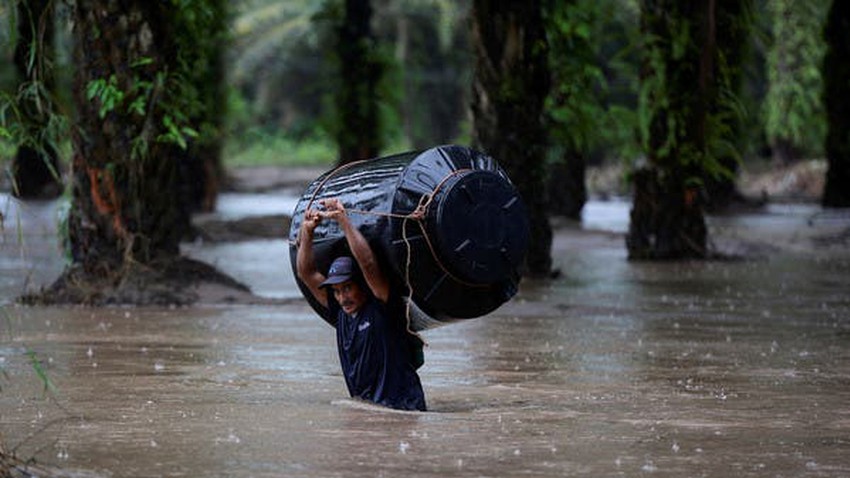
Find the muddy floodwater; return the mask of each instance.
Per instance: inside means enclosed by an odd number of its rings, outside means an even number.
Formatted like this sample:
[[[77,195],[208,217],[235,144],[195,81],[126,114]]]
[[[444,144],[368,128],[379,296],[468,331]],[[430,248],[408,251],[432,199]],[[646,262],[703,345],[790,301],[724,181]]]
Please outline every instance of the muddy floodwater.
[[[476,476],[850,477],[850,247],[842,234],[850,225],[850,217],[809,206],[778,206],[756,214],[710,219],[714,244],[753,258],[742,262],[628,263],[622,235],[627,225],[627,203],[589,203],[583,225],[560,225],[555,236],[554,259],[563,274],[553,281],[524,281],[519,296],[492,314],[427,331],[426,363],[420,371],[430,411],[425,413],[396,412],[348,400],[336,356],[333,330],[313,314],[294,286],[284,239],[186,245],[186,253],[215,264],[277,303],[258,305],[200,305],[189,308],[142,308],[20,307],[12,303],[19,292],[48,283],[63,267],[55,236],[56,203],[19,204],[0,196],[4,220],[0,261],[0,300],[4,322],[0,351],[0,431],[7,448],[72,476],[385,477],[414,476],[447,477]],[[230,196],[221,207],[231,215],[250,214],[250,199],[272,212],[287,212],[288,202],[271,198]],[[47,392],[31,361],[36,359],[54,386]]]

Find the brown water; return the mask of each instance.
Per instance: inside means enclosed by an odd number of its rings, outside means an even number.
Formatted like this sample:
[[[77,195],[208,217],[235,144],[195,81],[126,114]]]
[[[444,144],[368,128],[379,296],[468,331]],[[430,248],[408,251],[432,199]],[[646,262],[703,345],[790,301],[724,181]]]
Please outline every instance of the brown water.
[[[760,261],[716,263],[627,263],[621,236],[562,230],[555,240],[555,260],[565,274],[555,282],[524,282],[519,297],[491,315],[425,332],[429,345],[421,375],[431,412],[403,414],[347,400],[330,328],[302,301],[280,306],[213,306],[173,309],[19,308],[7,303],[17,289],[55,275],[61,267],[49,227],[52,209],[47,207],[27,220],[27,254],[9,233],[8,215],[0,266],[8,332],[0,342],[0,364],[7,375],[0,383],[0,427],[8,447],[77,476],[662,476],[678,477],[781,476],[850,477],[850,252],[844,247],[818,251],[801,247],[814,233],[832,233],[850,224],[841,218],[819,221],[808,230],[806,214],[719,221],[714,227],[725,236],[795,237]],[[297,297],[282,240],[223,245],[192,245],[186,252],[215,263],[270,297]],[[34,351],[56,387],[55,394],[45,394],[25,352]]]

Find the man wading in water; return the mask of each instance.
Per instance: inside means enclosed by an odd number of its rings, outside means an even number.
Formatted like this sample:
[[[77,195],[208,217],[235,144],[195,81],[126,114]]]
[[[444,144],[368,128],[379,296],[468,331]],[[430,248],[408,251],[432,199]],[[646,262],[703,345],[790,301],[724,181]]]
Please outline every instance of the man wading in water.
[[[298,235],[297,272],[299,279],[305,284],[316,301],[329,310],[331,319],[335,322],[338,352],[343,373],[350,395],[396,409],[426,411],[423,388],[416,370],[421,363],[417,358],[422,346],[421,340],[407,330],[402,295],[393,291],[365,237],[351,223],[341,202],[337,199],[322,200],[323,211],[307,209]],[[341,227],[353,257],[341,256],[333,261],[326,276],[317,270],[313,253],[313,232],[323,219],[335,220]]]

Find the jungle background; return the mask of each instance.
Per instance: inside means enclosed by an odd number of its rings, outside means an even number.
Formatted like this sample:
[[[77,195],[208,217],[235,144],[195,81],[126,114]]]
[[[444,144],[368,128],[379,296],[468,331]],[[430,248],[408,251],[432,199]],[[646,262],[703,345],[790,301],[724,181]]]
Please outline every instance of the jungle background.
[[[66,194],[70,205],[61,229],[70,265],[55,289],[88,280],[98,289],[108,288],[134,273],[136,263],[167,271],[179,256],[179,243],[192,237],[191,215],[214,209],[217,193],[227,186],[228,170],[249,165],[325,166],[446,143],[470,144],[491,154],[502,164],[529,206],[531,243],[524,270],[530,277],[551,275],[551,217],[580,219],[590,184],[595,195],[630,195],[633,205],[626,245],[631,259],[711,258],[705,215],[764,204],[774,186],[739,179],[781,168],[781,182],[800,177],[802,185],[788,193],[832,207],[847,207],[847,141],[845,8],[838,3],[769,1],[700,2],[685,6],[666,1],[548,1],[502,5],[493,2],[395,1],[173,1],[159,3],[37,0],[4,2],[0,15],[4,22],[0,148],[8,189],[21,198]],[[57,290],[55,301],[89,302],[87,294]]]

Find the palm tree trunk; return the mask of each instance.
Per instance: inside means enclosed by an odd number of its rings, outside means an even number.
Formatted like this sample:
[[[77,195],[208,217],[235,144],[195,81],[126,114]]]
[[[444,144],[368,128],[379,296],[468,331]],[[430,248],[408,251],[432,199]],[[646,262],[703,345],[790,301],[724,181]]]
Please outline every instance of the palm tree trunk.
[[[143,117],[120,106],[109,107],[109,96],[121,92],[132,92],[139,82],[157,82],[157,73],[167,68],[164,52],[169,48],[168,38],[161,34],[167,12],[144,0],[99,1],[95,0],[78,0],[74,9],[75,35],[75,102],[78,113],[79,133],[74,135],[73,178],[73,202],[68,224],[69,246],[74,263],[87,274],[98,276],[118,272],[129,262],[146,264],[175,257],[179,252],[179,242],[188,227],[188,213],[179,191],[179,166],[186,154],[174,145],[157,141],[163,131],[163,113],[156,103],[164,85],[156,86],[149,98],[142,98],[148,104]],[[113,90],[104,90],[90,99],[87,93],[97,81],[115,86]],[[135,98],[125,98],[120,105],[130,104]]]
[[[708,106],[714,87],[714,0],[679,2],[675,0],[643,0],[641,19],[646,44],[642,80],[650,91],[649,104],[645,106],[650,119],[646,140],[649,166],[634,173],[634,200],[626,242],[630,259],[668,259],[703,258],[707,256],[707,232],[699,183],[705,172]],[[683,27],[692,32],[683,45],[680,36]]]
[[[850,98],[847,87],[850,82],[850,65],[847,60],[850,56],[850,3],[835,0],[832,4],[825,29],[827,49],[823,64],[824,90],[824,103],[826,107],[828,127],[825,148],[828,161],[828,169],[822,202],[825,207],[850,207]]]
[[[477,0],[473,2],[472,23],[472,39],[476,60],[472,94],[473,132],[475,144],[500,162],[517,188],[529,211],[530,229],[530,245],[526,260],[526,275],[547,276],[552,273],[551,245],[552,235],[546,205],[544,174],[544,164],[547,135],[542,122],[544,100],[548,94],[550,81],[547,60],[547,47],[539,0],[506,3],[489,0]]]
[[[337,137],[340,163],[376,157],[380,153],[381,138],[377,94],[377,85],[383,73],[380,63],[377,59],[371,25],[372,11],[370,0],[345,0],[345,16],[339,32],[337,48],[340,60],[341,74],[341,83],[337,98],[337,106],[340,116]]]

